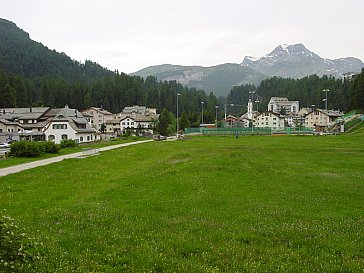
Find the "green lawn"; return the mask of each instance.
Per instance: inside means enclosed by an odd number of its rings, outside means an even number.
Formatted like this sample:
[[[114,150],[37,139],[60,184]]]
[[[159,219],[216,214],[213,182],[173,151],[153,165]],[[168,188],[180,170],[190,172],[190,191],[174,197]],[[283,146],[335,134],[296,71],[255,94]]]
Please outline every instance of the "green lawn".
[[[0,205],[28,231],[38,237],[46,247],[43,262],[38,265],[37,272],[362,272],[364,268],[364,154],[363,133],[346,136],[248,136],[237,139],[233,137],[194,137],[188,140],[171,142],[152,142],[109,151],[84,159],[73,159],[0,178]]]
[[[4,159],[5,158],[0,158],[0,169],[12,166],[26,163],[31,162],[38,160],[54,157],[67,154],[80,152],[88,148],[99,148],[123,143],[136,141],[139,140],[144,140],[144,138],[130,138],[125,140],[105,141],[101,141],[93,143],[86,144],[75,146],[77,147],[71,147],[60,149],[59,153],[53,154],[46,153],[39,156],[40,157],[29,158],[23,157],[21,158],[11,157]]]

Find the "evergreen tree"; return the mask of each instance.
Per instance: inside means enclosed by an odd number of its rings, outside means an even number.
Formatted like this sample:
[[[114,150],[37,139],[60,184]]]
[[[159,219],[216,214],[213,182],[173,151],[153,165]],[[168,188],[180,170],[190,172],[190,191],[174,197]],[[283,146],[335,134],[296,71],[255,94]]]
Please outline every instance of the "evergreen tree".
[[[7,83],[2,89],[0,86],[0,99],[1,97],[0,103],[0,107],[14,107],[18,106],[15,104],[17,103],[16,98],[16,90]]]
[[[186,112],[182,112],[182,114],[179,121],[179,126],[181,130],[185,130],[183,129],[188,128],[190,127],[190,121],[188,119]]]
[[[169,127],[172,123],[171,113],[165,108],[164,108],[161,113],[160,115],[158,124],[156,129],[160,134],[165,136],[169,135],[170,131],[169,132]]]

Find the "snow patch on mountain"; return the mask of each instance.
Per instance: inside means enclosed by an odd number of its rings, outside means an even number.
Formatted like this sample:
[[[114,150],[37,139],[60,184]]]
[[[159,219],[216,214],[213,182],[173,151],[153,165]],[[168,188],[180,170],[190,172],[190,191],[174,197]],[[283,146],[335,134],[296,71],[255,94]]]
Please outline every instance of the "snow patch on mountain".
[[[302,44],[295,44],[291,45],[283,44],[278,46],[270,53],[260,58],[255,58],[250,56],[246,56],[241,64],[242,66],[250,68],[269,76],[277,76],[297,78],[303,77],[311,74],[324,75],[331,75],[337,77],[341,77],[343,73],[352,72],[360,72],[364,65],[364,63],[360,60],[352,57],[346,58],[342,58],[335,60],[326,59],[322,58],[313,52],[309,50]]]

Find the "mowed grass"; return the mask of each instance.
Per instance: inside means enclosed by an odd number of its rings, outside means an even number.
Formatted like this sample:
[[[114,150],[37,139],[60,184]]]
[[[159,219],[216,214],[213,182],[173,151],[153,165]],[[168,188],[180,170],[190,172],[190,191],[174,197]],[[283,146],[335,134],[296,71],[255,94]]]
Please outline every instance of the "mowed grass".
[[[0,205],[31,234],[37,236],[45,245],[44,258],[37,268],[37,272],[362,272],[364,268],[364,154],[363,133],[349,136],[297,136],[275,137],[271,136],[221,137],[195,137],[186,141],[164,142],[153,142],[109,151],[84,159],[73,159],[0,178]]]
[[[100,141],[88,144],[79,145],[75,147],[69,147],[60,149],[58,153],[54,154],[44,153],[37,157],[9,157],[5,159],[0,158],[0,169],[17,165],[31,162],[43,159],[45,159],[68,154],[73,153],[80,152],[86,149],[91,149],[100,148],[113,145],[136,141],[139,140],[146,140],[143,138],[131,138],[124,140],[104,141]]]

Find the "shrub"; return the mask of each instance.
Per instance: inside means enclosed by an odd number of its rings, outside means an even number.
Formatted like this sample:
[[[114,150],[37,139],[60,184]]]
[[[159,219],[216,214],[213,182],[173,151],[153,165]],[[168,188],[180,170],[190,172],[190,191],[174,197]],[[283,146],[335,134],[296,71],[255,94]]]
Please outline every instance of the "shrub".
[[[71,147],[75,147],[76,146],[76,142],[75,141],[71,139],[66,139],[68,140],[62,140],[60,144],[61,148]]]
[[[42,143],[44,148],[44,152],[46,153],[50,153],[54,154],[59,152],[60,148],[61,148],[60,145],[53,143],[55,142],[50,141],[47,141]]]
[[[40,259],[40,254],[38,250],[38,246],[42,246],[36,242],[34,238],[29,237],[24,231],[18,227],[13,219],[5,215],[4,216],[4,212],[0,212],[0,272],[29,272],[32,268],[35,262]]]
[[[42,144],[38,142],[20,141],[12,143],[12,144],[10,148],[10,154],[11,156],[20,157],[36,157],[43,153],[44,153],[44,148]]]

